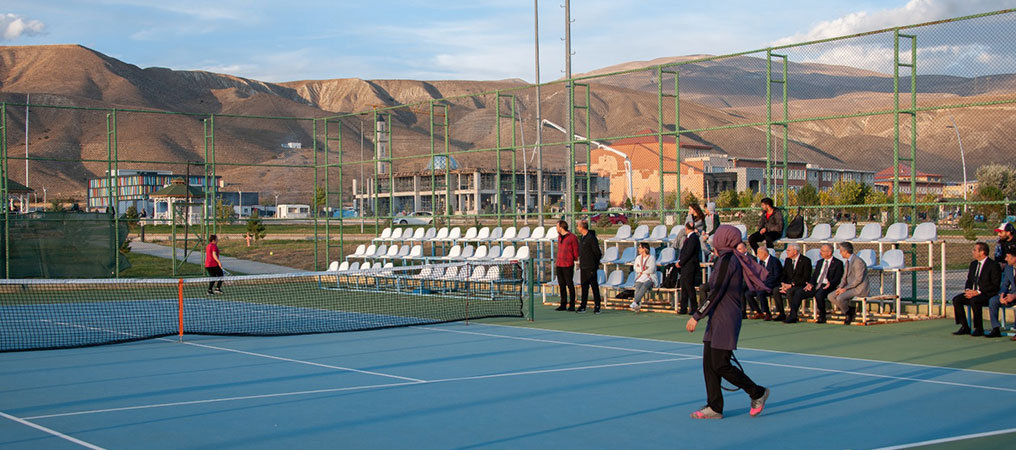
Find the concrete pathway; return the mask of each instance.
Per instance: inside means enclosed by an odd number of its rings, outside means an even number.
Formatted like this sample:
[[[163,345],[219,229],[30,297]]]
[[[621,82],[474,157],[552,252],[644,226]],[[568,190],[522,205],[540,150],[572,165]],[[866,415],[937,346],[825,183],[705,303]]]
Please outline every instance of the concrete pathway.
[[[252,275],[255,274],[268,274],[291,273],[302,272],[302,270],[284,266],[240,259],[226,256],[219,257],[227,271]],[[172,259],[172,247],[149,243],[134,241],[131,244],[131,252],[134,252],[168,259]],[[203,265],[202,253],[198,252],[190,254],[186,262]],[[177,254],[178,259],[183,256],[183,249],[178,249]]]

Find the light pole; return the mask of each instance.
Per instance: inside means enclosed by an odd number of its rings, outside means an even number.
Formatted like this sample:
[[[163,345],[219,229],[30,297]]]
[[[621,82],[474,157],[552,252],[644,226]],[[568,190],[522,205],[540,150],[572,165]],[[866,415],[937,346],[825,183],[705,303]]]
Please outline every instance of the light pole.
[[[950,118],[952,125],[946,127],[953,129],[956,135],[961,155],[961,161],[963,173],[963,186],[964,212],[967,212],[967,198],[968,194],[967,181],[967,172],[965,162],[965,155],[960,134],[953,115],[950,112]]]
[[[277,218],[278,218],[278,202],[279,194],[277,193],[274,194],[275,200],[275,210],[274,217]]]

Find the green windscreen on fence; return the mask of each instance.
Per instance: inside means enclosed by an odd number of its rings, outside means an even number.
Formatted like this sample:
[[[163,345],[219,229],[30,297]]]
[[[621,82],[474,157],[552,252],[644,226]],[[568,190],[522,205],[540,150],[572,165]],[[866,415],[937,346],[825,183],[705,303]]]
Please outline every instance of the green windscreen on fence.
[[[112,277],[117,267],[115,258],[119,258],[119,267],[122,271],[130,266],[125,256],[117,250],[127,237],[128,230],[126,222],[119,222],[119,229],[111,214],[78,212],[36,212],[28,214],[11,215],[8,221],[10,233],[0,233],[0,256],[10,251],[8,278],[99,278]],[[10,239],[9,243],[4,243],[5,236]],[[0,266],[0,274],[5,269]]]

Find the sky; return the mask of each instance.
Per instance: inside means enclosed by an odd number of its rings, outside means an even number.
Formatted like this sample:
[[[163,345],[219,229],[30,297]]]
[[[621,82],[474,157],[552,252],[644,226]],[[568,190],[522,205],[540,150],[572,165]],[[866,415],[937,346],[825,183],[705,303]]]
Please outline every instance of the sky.
[[[441,80],[448,79],[496,80],[514,78],[535,81],[533,1],[523,0],[393,0],[377,2],[343,0],[287,2],[254,0],[90,0],[4,0],[0,7],[0,45],[79,44],[140,67],[166,67],[179,70],[206,70],[272,82],[340,78]],[[571,2],[572,72],[576,74],[625,62],[694,54],[724,54],[1016,7],[1016,0],[779,0],[731,0],[718,2],[677,0],[576,0]],[[1010,35],[1013,26],[998,26],[1002,19],[978,22],[989,26],[974,31],[963,24],[920,34],[919,68],[926,73],[982,75],[1007,71],[1016,65],[1016,36]],[[891,70],[892,42],[884,37],[818,46],[790,55],[796,61],[843,63],[880,71]],[[564,0],[539,2],[540,78],[544,82],[564,77]]]

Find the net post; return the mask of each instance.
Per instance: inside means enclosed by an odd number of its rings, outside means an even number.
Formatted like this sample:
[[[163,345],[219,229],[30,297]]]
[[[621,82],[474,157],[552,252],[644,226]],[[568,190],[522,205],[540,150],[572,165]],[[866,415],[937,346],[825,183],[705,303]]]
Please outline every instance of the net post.
[[[529,261],[524,262],[525,271],[525,284],[527,291],[527,296],[529,304],[529,321],[534,321],[535,303],[534,280],[534,265]]]
[[[183,333],[183,284],[184,282],[182,278],[178,280],[178,338],[182,343]]]

